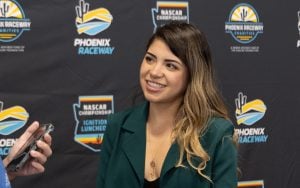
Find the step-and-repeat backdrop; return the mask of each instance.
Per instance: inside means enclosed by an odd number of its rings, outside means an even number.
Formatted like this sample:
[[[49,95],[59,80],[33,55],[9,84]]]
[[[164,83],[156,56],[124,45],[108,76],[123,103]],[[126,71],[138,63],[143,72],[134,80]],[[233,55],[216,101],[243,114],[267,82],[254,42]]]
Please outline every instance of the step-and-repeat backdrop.
[[[300,79],[300,2],[296,0],[286,2],[277,0],[271,2],[259,0],[245,1],[205,1],[191,0],[187,1],[107,0],[0,0],[0,157],[6,156],[10,148],[29,124],[36,120],[42,123],[52,123],[55,127],[53,134],[53,155],[46,164],[46,172],[40,175],[18,178],[13,183],[13,187],[51,188],[56,187],[95,187],[98,164],[103,134],[106,128],[108,114],[114,113],[131,106],[138,91],[138,83],[139,67],[145,51],[145,43],[157,27],[174,19],[193,23],[206,33],[212,49],[219,85],[229,107],[236,130],[239,135],[239,165],[241,172],[239,188],[295,188],[300,186],[300,143],[299,139],[300,95],[299,83]]]

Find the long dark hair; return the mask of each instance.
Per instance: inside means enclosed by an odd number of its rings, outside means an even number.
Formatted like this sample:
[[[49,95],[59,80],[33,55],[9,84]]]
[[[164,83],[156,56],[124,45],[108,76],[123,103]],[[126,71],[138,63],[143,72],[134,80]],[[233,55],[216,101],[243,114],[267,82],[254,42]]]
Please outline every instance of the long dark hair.
[[[183,166],[182,163],[184,153],[186,153],[188,162],[191,167],[198,171],[200,175],[209,180],[211,178],[202,173],[211,157],[207,153],[203,148],[199,138],[203,135],[207,127],[209,119],[215,116],[221,117],[229,119],[228,112],[221,95],[217,88],[215,80],[210,49],[208,42],[203,32],[196,28],[194,25],[182,22],[172,22],[160,27],[159,27],[150,39],[147,45],[147,50],[155,39],[160,39],[166,43],[174,55],[175,55],[185,64],[188,69],[188,85],[184,95],[184,99],[176,118],[176,124],[173,133],[180,147],[180,157],[177,166]],[[192,157],[199,157],[202,162],[196,165],[192,161]]]

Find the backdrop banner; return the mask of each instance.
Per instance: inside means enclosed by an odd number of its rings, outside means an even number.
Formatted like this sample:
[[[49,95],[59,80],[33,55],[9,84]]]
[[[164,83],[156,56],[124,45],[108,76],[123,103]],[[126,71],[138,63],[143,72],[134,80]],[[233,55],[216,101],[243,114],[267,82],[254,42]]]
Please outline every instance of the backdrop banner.
[[[230,110],[232,120],[239,136],[239,165],[241,172],[239,179],[239,188],[295,188],[300,186],[300,143],[299,139],[300,95],[299,79],[300,62],[300,0],[292,0],[287,2],[276,0],[269,2],[259,0],[245,1],[207,1],[190,0],[186,1],[112,0],[33,0],[29,1],[19,0],[0,0],[0,154],[3,159],[16,140],[33,121],[37,120],[41,123],[52,123],[55,127],[53,134],[53,155],[47,160],[45,173],[28,177],[19,177],[11,183],[14,188],[22,188],[26,187],[37,188],[70,187],[74,188],[95,187],[103,134],[107,125],[107,115],[118,112],[132,106],[139,91],[139,70],[145,51],[147,41],[156,28],[173,20],[178,20],[193,23],[207,35],[213,55],[213,61],[222,93]]]

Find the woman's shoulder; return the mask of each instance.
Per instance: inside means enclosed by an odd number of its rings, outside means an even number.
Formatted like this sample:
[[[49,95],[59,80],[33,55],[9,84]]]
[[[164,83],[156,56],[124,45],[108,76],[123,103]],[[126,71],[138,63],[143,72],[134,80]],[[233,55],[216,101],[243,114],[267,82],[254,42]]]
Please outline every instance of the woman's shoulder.
[[[107,118],[107,125],[105,133],[109,138],[117,137],[121,129],[126,123],[130,125],[131,125],[131,121],[132,122],[139,118],[140,115],[137,113],[141,113],[145,105],[146,104],[142,104],[140,105],[134,106],[118,112],[116,113],[110,114]]]
[[[221,117],[214,117],[209,120],[207,128],[203,137],[207,140],[213,140],[217,141],[221,139],[225,136],[227,136],[232,137],[234,133],[234,127],[232,121],[229,120]]]
[[[234,128],[233,124],[231,120],[220,117],[214,117],[210,119],[208,123],[208,129],[215,130],[213,131],[221,132],[229,130],[233,131],[234,129]]]
[[[143,103],[141,104],[129,107],[123,110],[113,114],[110,114],[108,117],[108,122],[110,123],[117,122],[123,124],[121,123],[125,121],[131,116],[133,116],[140,115],[138,114],[144,112],[147,105],[146,103]]]

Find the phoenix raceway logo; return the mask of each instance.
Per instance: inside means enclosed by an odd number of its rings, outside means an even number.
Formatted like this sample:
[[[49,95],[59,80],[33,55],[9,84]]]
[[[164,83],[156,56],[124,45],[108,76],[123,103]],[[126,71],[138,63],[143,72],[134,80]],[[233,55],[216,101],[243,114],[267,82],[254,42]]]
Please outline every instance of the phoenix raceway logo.
[[[26,110],[22,107],[20,106],[16,106],[10,107],[6,109],[3,109],[4,105],[4,104],[1,100],[0,103],[0,135],[2,135],[6,136],[11,134],[23,127],[26,123],[29,117],[29,115]],[[15,142],[15,139],[9,138],[1,138],[0,141],[0,156],[6,156],[11,148]]]
[[[239,181],[238,184],[238,188],[264,188],[264,181],[262,180],[253,180],[251,181]]]
[[[12,0],[1,0],[0,3],[0,41],[3,42],[11,42],[15,40],[19,37],[20,37],[23,32],[23,31],[27,31],[30,30],[31,23],[29,19],[26,18],[24,12],[21,7],[16,1]]]
[[[78,35],[85,34],[89,36],[94,36],[105,30],[109,28],[112,22],[113,17],[109,11],[105,8],[98,8],[90,11],[90,4],[85,2],[84,0],[79,0],[79,5],[75,6],[76,16],[75,23],[77,30]],[[111,39],[109,38],[100,38],[76,38],[74,41],[74,46],[78,48],[78,55],[111,55],[115,48],[111,47],[110,43]]]
[[[236,109],[236,113],[237,123],[238,125],[243,124],[250,126],[261,119],[264,115],[267,109],[263,101],[259,99],[256,99],[247,103],[247,96],[241,92],[238,94],[238,98],[235,99]]]
[[[298,26],[299,36],[299,40],[297,42],[297,46],[299,49],[300,45],[300,10],[296,13],[298,13]]]
[[[95,152],[99,152],[100,150],[103,137],[107,124],[107,115],[114,113],[114,109],[113,96],[80,96],[78,104],[74,104],[73,107],[76,124],[74,135],[74,140],[78,143],[91,150]]]
[[[228,22],[225,23],[225,29],[226,33],[230,33],[235,40],[240,43],[245,44],[252,42],[259,35],[257,34],[263,33],[263,27],[264,29],[263,23],[259,22],[259,18],[257,13],[255,9],[250,5],[248,4],[243,3],[236,5],[230,13]]]
[[[263,101],[259,99],[257,99],[247,102],[247,96],[245,95],[241,92],[240,93],[239,91],[238,96],[235,100],[236,109],[235,114],[237,121],[238,126],[246,125],[241,128],[236,128],[236,130],[239,136],[239,143],[257,143],[266,142],[268,137],[269,136],[265,134],[265,129],[264,127],[256,128],[251,128],[254,124],[264,117],[264,116],[266,112],[267,108]]]
[[[154,30],[155,32],[156,28],[161,26],[171,21],[181,21],[189,23],[189,9],[188,2],[170,2],[161,1],[157,2],[156,8],[152,8],[152,17],[154,26]]]

